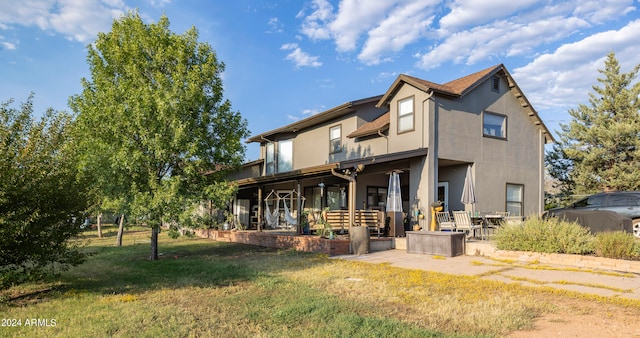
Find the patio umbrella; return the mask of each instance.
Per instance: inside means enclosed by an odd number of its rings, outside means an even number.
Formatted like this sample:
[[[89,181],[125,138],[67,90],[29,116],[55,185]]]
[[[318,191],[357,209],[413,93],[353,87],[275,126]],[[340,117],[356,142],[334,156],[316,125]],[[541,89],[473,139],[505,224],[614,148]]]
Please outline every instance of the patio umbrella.
[[[474,205],[476,202],[476,198],[474,185],[471,168],[470,164],[467,169],[461,200],[462,203],[467,204],[472,204],[472,213],[473,211]]]

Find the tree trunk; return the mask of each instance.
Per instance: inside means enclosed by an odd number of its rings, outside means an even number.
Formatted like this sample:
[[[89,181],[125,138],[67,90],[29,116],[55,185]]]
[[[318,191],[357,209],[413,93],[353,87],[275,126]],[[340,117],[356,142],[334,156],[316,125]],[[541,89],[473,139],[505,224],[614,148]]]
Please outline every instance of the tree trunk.
[[[97,222],[98,238],[102,238],[102,231],[101,222],[102,214],[99,214],[97,217]]]
[[[158,259],[158,236],[159,228],[158,226],[154,226],[152,227],[151,246],[151,253],[150,260],[154,261]]]
[[[122,239],[124,227],[124,222],[125,216],[123,213],[120,217],[119,222],[119,226],[117,236],[117,241],[116,246],[122,246]]]

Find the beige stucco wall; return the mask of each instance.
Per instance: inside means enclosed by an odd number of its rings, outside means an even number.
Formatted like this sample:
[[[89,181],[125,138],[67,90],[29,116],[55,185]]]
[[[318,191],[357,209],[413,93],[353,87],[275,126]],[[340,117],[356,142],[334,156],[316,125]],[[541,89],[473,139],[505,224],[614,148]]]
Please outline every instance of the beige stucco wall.
[[[385,108],[375,108],[375,101],[358,107],[356,112],[344,115],[337,119],[315,126],[311,129],[307,129],[287,135],[282,135],[271,141],[277,141],[289,139],[293,139],[293,170],[347,160],[361,158],[388,153],[387,138],[383,137],[367,137],[360,139],[346,137],[364,124],[370,122],[385,112]],[[341,152],[329,154],[329,129],[337,125],[341,125],[341,139],[343,148]],[[266,157],[265,146],[263,142],[260,150],[262,159]]]
[[[428,111],[428,94],[409,85],[405,84],[400,88],[395,96],[389,102],[390,117],[389,138],[389,152],[392,153],[428,147],[428,131],[429,131],[427,111]],[[414,109],[414,124],[415,130],[398,134],[398,101],[409,97],[413,97]]]

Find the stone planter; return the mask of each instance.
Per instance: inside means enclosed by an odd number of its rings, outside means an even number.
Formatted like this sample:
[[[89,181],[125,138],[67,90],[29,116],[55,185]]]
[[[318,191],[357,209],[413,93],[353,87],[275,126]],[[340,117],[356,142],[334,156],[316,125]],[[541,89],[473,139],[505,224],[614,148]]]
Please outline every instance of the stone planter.
[[[447,256],[452,257],[465,254],[465,233],[447,232],[417,231],[407,232],[406,248],[408,253],[416,253]]]

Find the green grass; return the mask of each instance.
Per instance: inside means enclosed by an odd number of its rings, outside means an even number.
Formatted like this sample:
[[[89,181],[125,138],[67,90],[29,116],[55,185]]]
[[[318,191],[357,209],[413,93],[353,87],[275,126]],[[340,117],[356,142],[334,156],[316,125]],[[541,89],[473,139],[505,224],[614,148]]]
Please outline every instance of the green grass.
[[[86,263],[63,273],[58,280],[46,283],[24,285],[4,291],[0,310],[5,318],[22,320],[20,327],[0,327],[0,336],[55,337],[187,337],[191,336],[246,337],[452,337],[502,336],[519,329],[530,328],[536,316],[553,309],[553,301],[559,295],[516,285],[487,281],[478,278],[396,268],[386,264],[374,265],[356,262],[330,259],[323,255],[287,251],[199,239],[168,239],[166,231],[160,234],[160,260],[149,261],[149,229],[132,229],[125,234],[123,247],[115,247],[113,233],[99,239],[94,232],[86,232],[83,240],[90,241],[84,250],[93,254]],[[31,318],[54,321],[56,326],[41,327],[23,325]]]

